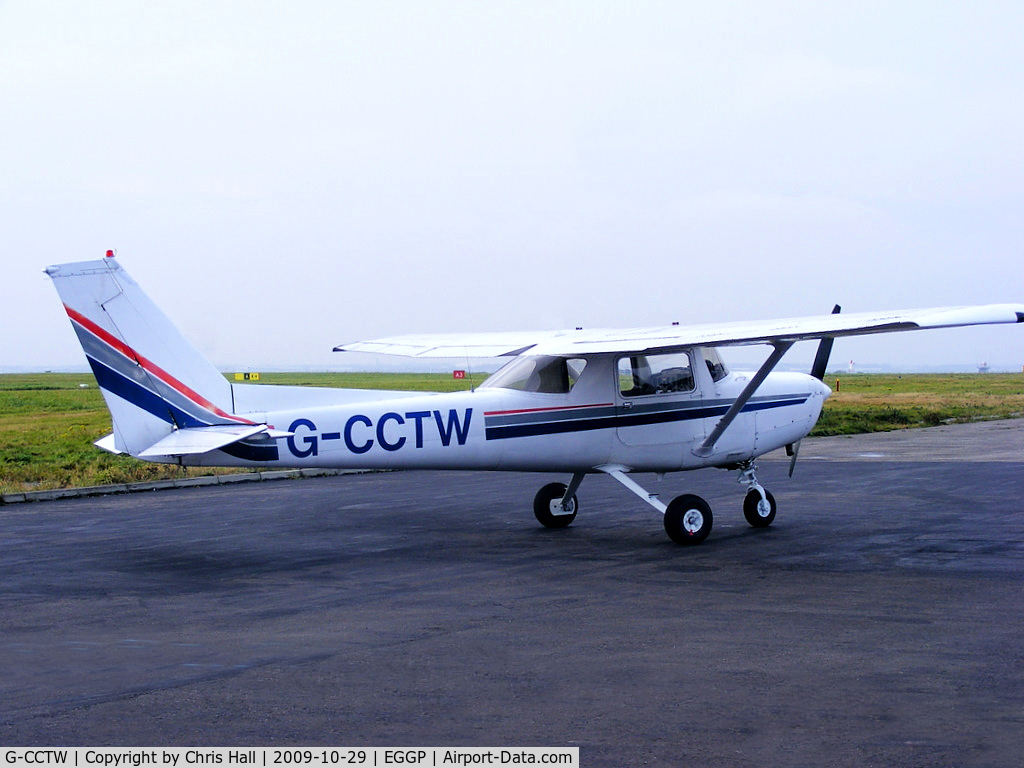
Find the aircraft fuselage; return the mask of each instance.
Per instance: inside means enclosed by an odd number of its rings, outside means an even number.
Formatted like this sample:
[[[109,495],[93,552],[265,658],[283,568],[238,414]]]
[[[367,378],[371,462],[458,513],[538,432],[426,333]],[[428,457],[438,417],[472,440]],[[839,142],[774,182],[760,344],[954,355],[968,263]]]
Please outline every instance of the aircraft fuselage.
[[[236,413],[293,434],[282,440],[262,438],[230,446],[227,452],[184,458],[185,463],[221,466],[259,464],[292,467],[519,470],[524,471],[588,471],[600,465],[619,465],[633,470],[659,472],[738,464],[801,439],[812,429],[831,390],[812,376],[795,373],[772,373],[706,457],[695,453],[746,384],[750,374],[730,373],[715,381],[702,361],[702,349],[689,350],[693,362],[690,386],[683,391],[623,393],[620,361],[610,354],[586,358],[584,369],[568,392],[531,391],[485,385],[473,391],[439,394],[389,394],[383,401],[377,392],[368,392],[366,401],[295,409],[248,412],[236,408]]]

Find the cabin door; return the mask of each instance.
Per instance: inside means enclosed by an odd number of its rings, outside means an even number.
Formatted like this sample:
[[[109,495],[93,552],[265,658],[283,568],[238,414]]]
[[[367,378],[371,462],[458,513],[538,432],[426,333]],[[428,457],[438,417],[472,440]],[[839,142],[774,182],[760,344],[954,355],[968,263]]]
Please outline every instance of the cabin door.
[[[618,359],[617,432],[620,442],[632,446],[649,446],[701,442],[705,437],[703,403],[694,373],[692,351],[684,351],[665,354],[634,354]]]

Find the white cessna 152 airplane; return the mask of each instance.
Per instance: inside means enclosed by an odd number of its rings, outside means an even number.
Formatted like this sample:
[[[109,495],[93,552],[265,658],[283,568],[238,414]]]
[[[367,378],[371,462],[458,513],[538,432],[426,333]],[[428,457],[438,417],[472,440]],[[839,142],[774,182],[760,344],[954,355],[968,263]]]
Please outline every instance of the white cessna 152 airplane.
[[[811,431],[831,390],[822,381],[832,341],[836,337],[967,325],[1024,322],[1024,305],[997,305],[838,315],[762,322],[515,334],[478,333],[441,336],[405,336],[343,345],[336,349],[424,357],[511,357],[511,361],[473,391],[439,394],[240,384],[230,382],[190,344],[113,258],[48,267],[111,413],[114,433],[96,442],[99,447],[150,461],[207,466],[463,469],[565,472],[572,480],[543,486],[534,499],[534,514],[541,524],[555,529],[569,525],[578,514],[577,490],[588,473],[606,473],[663,514],[665,532],[678,544],[698,544],[712,528],[712,508],[698,496],[685,494],[666,505],[629,477],[634,472],[662,473],[708,467],[735,469],[747,489],[742,511],[751,527],[768,527],[776,516],[776,500],[756,480],[755,459],[785,446],[795,462],[799,441]],[[755,373],[730,372],[719,356],[717,346],[770,345],[771,353]],[[795,341],[821,340],[811,374],[773,372]]]

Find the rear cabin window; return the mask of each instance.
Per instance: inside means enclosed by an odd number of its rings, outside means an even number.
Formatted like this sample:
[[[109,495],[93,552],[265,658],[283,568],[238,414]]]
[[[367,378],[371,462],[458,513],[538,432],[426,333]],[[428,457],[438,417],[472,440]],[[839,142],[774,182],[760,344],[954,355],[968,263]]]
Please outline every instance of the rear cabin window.
[[[618,365],[619,383],[622,396],[629,397],[679,392],[692,392],[695,387],[690,355],[684,352],[666,354],[650,355],[632,355],[628,357],[620,358]]]
[[[502,368],[484,382],[480,388],[500,388],[528,392],[555,394],[569,393],[579,378],[586,364],[586,360],[582,359],[545,356],[525,356],[517,358]]]

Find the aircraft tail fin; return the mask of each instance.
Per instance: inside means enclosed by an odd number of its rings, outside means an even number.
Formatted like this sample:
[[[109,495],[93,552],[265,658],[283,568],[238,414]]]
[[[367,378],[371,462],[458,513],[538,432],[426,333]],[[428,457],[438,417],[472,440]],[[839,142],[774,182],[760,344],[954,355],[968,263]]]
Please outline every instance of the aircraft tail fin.
[[[47,268],[85,353],[113,419],[114,439],[102,447],[145,457],[155,456],[152,449],[177,431],[215,427],[214,431],[229,436],[223,427],[248,427],[255,423],[230,413],[232,399],[231,384],[182,334],[112,257],[99,260],[57,265]]]

